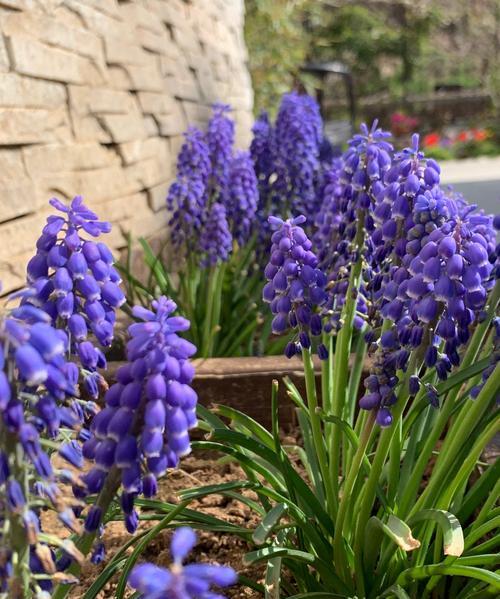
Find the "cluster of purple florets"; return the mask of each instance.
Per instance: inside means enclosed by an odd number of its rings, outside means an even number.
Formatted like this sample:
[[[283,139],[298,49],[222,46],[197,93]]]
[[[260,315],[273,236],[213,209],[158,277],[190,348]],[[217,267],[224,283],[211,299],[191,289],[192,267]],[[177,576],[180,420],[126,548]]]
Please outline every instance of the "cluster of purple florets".
[[[229,116],[231,107],[217,103],[213,108],[213,115],[209,122],[206,134],[195,128],[190,128],[185,135],[185,142],[178,156],[177,176],[168,193],[167,206],[172,213],[171,224],[173,245],[177,248],[183,248],[190,258],[195,257],[202,267],[212,266],[219,262],[227,261],[233,249],[233,238],[241,248],[252,236],[258,202],[258,183],[249,152],[234,153],[234,123]]]
[[[284,221],[276,217],[269,217],[271,224],[277,229],[272,236],[272,244],[270,261],[265,269],[265,276],[268,281],[263,290],[263,300],[269,303],[273,314],[272,329],[275,334],[281,334],[290,329],[298,330],[298,341],[292,341],[287,344],[285,352],[289,358],[305,349],[311,348],[311,335],[318,336],[322,331],[322,321],[315,309],[325,303],[326,297],[325,287],[326,277],[318,267],[318,259],[312,250],[312,243],[300,226],[306,220],[303,215],[295,218]],[[317,352],[324,360],[327,356],[327,349],[321,343]]]
[[[323,197],[321,191],[324,170],[329,168],[331,157],[325,161],[321,151],[324,146],[323,127],[318,104],[308,95],[291,92],[283,96],[274,126],[270,121],[266,112],[261,113],[253,127],[253,137],[250,149],[259,185],[259,204],[257,212],[261,230],[270,236],[270,231],[267,220],[270,215],[286,217],[304,214],[311,226],[314,222]],[[260,240],[265,245],[266,235],[261,235]]]
[[[92,239],[110,231],[110,224],[99,221],[97,215],[85,206],[81,197],[77,195],[68,207],[55,198],[49,202],[62,214],[48,217],[47,222],[37,243],[37,252],[28,264],[27,273],[30,290],[23,300],[23,304],[36,306],[49,315],[53,325],[66,331],[70,339],[70,352],[77,356],[83,369],[85,387],[92,397],[97,398],[101,378],[97,368],[105,368],[105,359],[100,347],[109,347],[113,339],[116,309],[126,301],[120,286],[121,278],[114,266],[114,258],[106,244]],[[91,332],[98,343],[89,339]]]
[[[74,482],[75,476],[70,472],[54,468],[41,438],[56,439],[61,428],[79,427],[82,415],[78,400],[74,398],[78,376],[78,368],[65,360],[69,342],[65,332],[53,328],[49,314],[32,305],[23,305],[4,315],[0,315],[0,568],[0,591],[5,591],[13,574],[13,562],[20,557],[14,554],[19,539],[11,538],[22,530],[31,546],[30,561],[34,573],[45,574],[36,554],[44,551],[51,555],[51,549],[38,538],[41,528],[39,516],[41,506],[49,506],[57,512],[59,520],[73,532],[78,531],[78,524],[74,514],[60,490],[59,483]],[[43,588],[52,586],[49,580],[39,584]],[[73,547],[68,541],[67,547],[70,552]]]
[[[363,125],[360,134],[354,136],[346,153],[339,159],[333,159],[322,173],[321,185],[315,189],[322,201],[315,218],[316,231],[310,243],[300,226],[305,221],[296,219],[286,224],[278,220],[281,231],[291,227],[298,239],[306,239],[307,249],[315,259],[311,263],[322,297],[312,297],[303,292],[304,279],[296,274],[297,264],[290,266],[280,250],[278,235],[274,232],[270,263],[266,269],[267,282],[262,296],[272,305],[274,332],[281,333],[299,326],[299,342],[293,341],[286,347],[286,354],[292,356],[303,347],[311,347],[309,333],[334,332],[344,326],[343,311],[349,292],[357,304],[353,322],[356,327],[368,326],[366,337],[370,351],[375,351],[374,366],[365,383],[367,392],[360,402],[361,408],[377,410],[377,421],[384,427],[392,422],[390,406],[396,401],[395,389],[400,381],[400,372],[406,371],[413,351],[420,351],[427,368],[433,368],[441,380],[460,362],[460,346],[468,341],[471,326],[480,317],[495,276],[496,252],[492,218],[470,206],[458,195],[439,187],[440,167],[434,160],[426,158],[419,148],[417,135],[413,136],[411,146],[394,155],[386,134],[375,122],[370,129]],[[254,161],[259,164],[266,152],[264,120],[257,132]],[[296,287],[302,293],[311,321],[297,316],[297,307],[292,304]],[[411,394],[417,394],[422,383],[415,373],[409,380]],[[434,387],[427,385],[426,390],[430,402],[437,406],[438,398]],[[359,281],[351,278],[355,263],[361,264]]]
[[[320,173],[320,148],[323,137],[323,126],[318,104],[314,99],[307,95],[291,92],[283,96],[276,120],[274,135],[274,146],[276,170],[276,180],[274,184],[274,192],[287,203],[293,215],[303,214],[313,219],[318,207],[318,198],[316,192],[316,186]]]
[[[209,149],[203,133],[194,127],[190,127],[184,135],[185,140],[177,159],[177,177],[170,187],[167,198],[167,208],[173,213],[170,221],[172,242],[176,247],[185,246],[187,252],[196,251],[198,238],[203,225],[205,208],[207,197],[207,188],[211,167]]]
[[[377,420],[382,426],[391,424],[390,405],[396,400],[392,388],[399,382],[398,371],[405,371],[412,351],[423,348],[425,365],[435,370],[439,378],[446,379],[453,366],[460,363],[459,347],[468,341],[470,327],[482,310],[491,281],[492,220],[452,194],[446,194],[439,186],[439,166],[432,160],[427,160],[418,148],[418,136],[413,136],[412,146],[397,154],[382,180],[383,185],[375,195],[374,222],[370,235],[367,294],[375,316],[380,315],[394,323],[378,340],[374,366],[366,384],[368,392],[361,400],[361,408],[377,410]],[[410,378],[410,393],[416,394],[420,387],[418,375]],[[429,387],[427,395],[432,405],[437,405],[437,396],[433,387]],[[373,340],[377,336],[370,330],[369,337]]]
[[[160,567],[147,563],[135,566],[128,579],[129,585],[136,590],[140,599],[158,599],[162,597],[170,599],[224,599],[224,596],[213,591],[211,587],[227,587],[233,585],[237,580],[237,574],[232,568],[213,564],[193,563],[182,565],[196,543],[196,535],[190,527],[182,527],[175,530],[171,542],[170,549],[173,563],[169,569]]]
[[[152,302],[152,310],[136,306],[132,313],[139,321],[129,326],[130,340],[127,345],[127,363],[116,371],[116,381],[105,394],[105,408],[94,417],[90,429],[93,436],[83,444],[83,456],[94,462],[94,467],[83,477],[88,493],[100,493],[112,468],[119,469],[122,491],[121,501],[127,529],[134,533],[138,523],[138,516],[134,508],[134,498],[140,493],[149,498],[157,492],[157,478],[178,464],[179,458],[190,452],[189,429],[196,425],[196,411],[197,395],[190,385],[194,375],[194,369],[189,359],[197,350],[192,344],[177,334],[189,328],[189,321],[175,314],[176,304],[163,296]],[[101,516],[94,508],[89,514],[86,525],[88,530],[96,530]]]

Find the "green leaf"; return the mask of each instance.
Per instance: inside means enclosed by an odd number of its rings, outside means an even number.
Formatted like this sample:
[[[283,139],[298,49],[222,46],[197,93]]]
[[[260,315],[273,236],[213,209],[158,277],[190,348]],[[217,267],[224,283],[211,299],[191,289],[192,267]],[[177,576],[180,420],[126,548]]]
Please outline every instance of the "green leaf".
[[[374,516],[369,519],[365,531],[365,552],[367,567],[367,571],[371,572],[374,570],[377,558],[380,552],[382,541],[382,533],[387,536],[403,550],[407,552],[412,551],[420,547],[420,542],[413,537],[410,527],[403,521],[391,514],[388,518],[387,523],[382,522],[379,518]]]
[[[316,496],[323,504],[325,501],[325,497],[322,477],[318,462],[317,455],[315,450],[310,422],[308,414],[301,410],[296,410],[303,441],[304,449],[306,456],[305,464],[307,464],[307,471],[314,486]]]
[[[419,512],[410,519],[411,524],[427,520],[434,520],[440,527],[443,534],[443,546],[444,554],[458,557],[464,552],[464,540],[463,531],[459,521],[453,514],[444,510],[434,509],[427,509]]]
[[[278,557],[283,557],[297,560],[312,564],[315,562],[315,557],[310,553],[285,547],[270,546],[272,547],[265,547],[255,551],[250,552],[244,555],[243,562],[248,565]]]
[[[252,452],[264,460],[273,467],[280,470],[283,463],[282,461],[284,456],[279,456],[272,450],[266,446],[249,437],[237,432],[228,430],[215,430],[212,436],[215,441],[220,441],[224,442],[222,451],[236,453],[236,451],[233,446],[240,446]],[[306,483],[295,470],[291,467],[287,472],[296,493],[302,500],[301,507],[309,513],[325,527],[325,530],[330,531],[333,535],[333,522],[322,505]],[[270,482],[272,481],[272,472],[261,467],[259,473],[263,476]],[[252,462],[248,463],[257,471],[258,463]],[[273,484],[276,489],[280,486],[276,479]],[[195,444],[200,446],[200,441]]]
[[[269,560],[266,567],[265,582],[264,588],[265,590],[265,599],[280,599],[280,594],[281,572],[282,558],[277,556],[276,558]],[[277,541],[280,546],[284,543],[286,536],[285,531],[280,531],[277,536]]]
[[[169,283],[168,276],[161,261],[157,255],[156,257],[150,245],[143,237],[138,240],[144,250],[145,260],[160,289],[162,293],[170,293],[172,289]]]
[[[410,599],[409,595],[406,592],[400,585],[395,584],[390,587],[383,592],[379,597],[381,598],[394,596],[398,599]]]
[[[270,448],[274,450],[274,442],[272,434],[260,424],[244,413],[232,407],[224,405],[216,405],[213,410],[213,412],[229,419],[234,423],[242,426],[260,441]]]
[[[283,381],[287,389],[287,393],[290,398],[297,406],[299,408],[303,410],[307,413],[307,408],[298,389],[297,388],[288,376],[284,377]]]
[[[255,489],[258,485],[249,481],[230,481],[232,482],[195,487],[184,489],[179,492],[179,496],[184,500],[190,499],[188,500],[198,499],[205,496],[213,494],[224,494],[225,492],[237,489]]]
[[[124,557],[122,559],[114,561],[106,566],[105,568],[95,580],[85,593],[82,599],[95,599],[98,594],[102,592],[105,586],[113,575],[119,570],[121,570],[127,559],[128,558]]]
[[[350,599],[350,595],[348,595],[326,592],[313,592],[309,593],[302,593],[291,596],[289,599],[336,599],[341,598]]]
[[[212,429],[222,428],[223,429],[228,428],[226,424],[217,416],[212,411],[208,409],[200,403],[198,403],[196,408],[197,414],[198,419],[202,420],[208,424],[209,424]]]
[[[288,510],[288,506],[284,503],[279,503],[272,508],[253,532],[252,539],[256,545],[263,545],[270,534],[271,534],[274,527],[279,521],[283,515]]]
[[[404,586],[416,580],[428,578],[438,575],[459,576],[476,579],[491,585],[500,591],[500,576],[496,573],[480,568],[469,566],[462,566],[453,564],[449,565],[437,564],[431,564],[404,570],[398,577],[396,583]]]

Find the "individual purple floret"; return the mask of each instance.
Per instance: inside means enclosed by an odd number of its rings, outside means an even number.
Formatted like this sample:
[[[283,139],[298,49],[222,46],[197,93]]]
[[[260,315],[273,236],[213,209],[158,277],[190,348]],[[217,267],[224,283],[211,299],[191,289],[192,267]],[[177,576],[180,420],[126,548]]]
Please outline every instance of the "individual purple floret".
[[[223,262],[227,260],[232,249],[232,238],[227,217],[226,208],[222,203],[214,202],[210,208],[200,236],[199,245],[199,252],[201,256],[200,264],[205,267],[209,266],[213,266],[219,262]]]
[[[259,195],[256,178],[251,158],[249,152],[240,152],[235,155],[230,164],[230,168],[227,189],[224,195],[224,201],[233,236],[241,248],[249,241],[256,214],[258,203]]]
[[[322,120],[317,102],[308,95],[291,92],[283,96],[276,121],[274,137],[274,148],[277,178],[273,186],[273,191],[282,201],[286,202],[291,215],[305,214],[313,222],[318,206],[318,202],[315,186],[320,167],[319,154],[323,136],[322,129]]]
[[[177,175],[169,190],[167,198],[167,208],[173,213],[170,221],[172,242],[176,248],[185,245],[187,251],[191,251],[196,247],[203,221],[208,198],[208,191],[207,187],[211,170],[209,151],[204,134],[192,126],[185,134],[185,141],[182,147],[177,160]]]
[[[314,310],[326,301],[325,283],[327,278],[318,267],[318,258],[311,250],[312,244],[301,227],[306,220],[303,215],[285,221],[276,217],[269,217],[270,223],[277,229],[273,234],[270,260],[265,269],[265,276],[268,281],[263,290],[263,300],[269,303],[273,314],[272,329],[275,334],[281,334],[290,329],[298,330],[298,341],[288,343],[284,353],[290,358],[302,350],[312,347],[310,335],[317,336],[323,331],[321,317]],[[319,354],[324,360],[327,356],[326,348],[320,345]]]
[[[173,562],[169,569],[159,567],[150,563],[139,564],[133,568],[128,579],[128,584],[137,592],[140,599],[224,599],[224,596],[212,590],[212,587],[229,587],[237,582],[237,574],[232,568],[213,564],[193,563],[184,566],[183,563],[193,548],[196,542],[196,535],[190,527],[182,527],[175,530],[172,539],[170,548]]]
[[[189,328],[189,321],[174,314],[177,306],[173,301],[163,296],[152,302],[152,310],[139,307],[133,307],[133,314],[138,321],[129,326],[130,339],[127,345],[127,363],[118,369],[116,375],[117,382],[109,388],[105,396],[105,408],[94,417],[91,427],[92,437],[82,445],[84,457],[94,462],[94,467],[83,477],[89,493],[99,493],[110,471],[119,472],[123,491],[121,499],[127,529],[132,533],[138,525],[138,516],[134,509],[134,499],[140,492],[149,497],[156,493],[156,479],[178,464],[179,458],[190,452],[189,429],[196,425],[196,413],[197,395],[190,385],[194,375],[194,369],[189,359],[197,350],[192,344],[177,334]],[[100,514],[93,511],[88,514],[86,528],[94,531],[100,522]]]
[[[92,240],[111,230],[110,223],[99,221],[97,215],[84,206],[82,197],[76,196],[68,206],[56,199],[49,201],[61,214],[48,217],[47,222],[37,243],[37,253],[28,263],[27,274],[30,291],[23,297],[23,305],[37,306],[50,315],[52,324],[66,331],[70,337],[70,353],[78,357],[83,368],[85,385],[91,396],[98,397],[98,387],[102,382],[96,368],[105,367],[105,358],[98,346],[108,347],[113,340],[116,311],[125,301],[125,297],[119,285],[121,281],[120,275],[113,265],[114,259],[105,243]],[[99,344],[87,340],[91,332]]]
[[[214,194],[218,195],[223,193],[228,183],[229,171],[233,149],[235,128],[234,123],[227,115],[231,112],[231,106],[220,103],[217,103],[212,106],[213,112],[211,119],[209,120],[206,138],[209,150],[211,165],[211,172],[209,182],[209,196]]]

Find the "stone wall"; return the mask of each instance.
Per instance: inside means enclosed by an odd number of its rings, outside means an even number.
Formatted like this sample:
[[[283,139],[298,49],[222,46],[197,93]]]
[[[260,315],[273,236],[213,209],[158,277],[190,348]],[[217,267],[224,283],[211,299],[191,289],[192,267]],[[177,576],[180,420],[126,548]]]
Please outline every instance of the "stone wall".
[[[47,202],[50,197],[70,198],[79,194],[105,220],[111,220],[115,228],[108,239],[115,248],[124,246],[124,233],[131,232],[135,237],[155,234],[166,226],[165,198],[183,133],[188,123],[205,126],[212,102],[223,101],[233,105],[239,145],[246,143],[251,122],[252,92],[243,37],[243,0],[7,0],[0,0],[0,276],[4,293],[23,284],[26,264],[47,213]]]

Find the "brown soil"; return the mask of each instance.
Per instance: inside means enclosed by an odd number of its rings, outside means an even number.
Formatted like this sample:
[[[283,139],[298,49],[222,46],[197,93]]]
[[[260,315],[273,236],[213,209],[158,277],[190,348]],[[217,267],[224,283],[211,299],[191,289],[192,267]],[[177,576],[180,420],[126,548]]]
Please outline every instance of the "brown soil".
[[[246,475],[234,464],[220,464],[212,457],[208,458],[192,455],[183,460],[181,468],[172,472],[162,480],[157,498],[174,504],[179,501],[178,492],[186,488],[244,479]],[[244,554],[250,549],[245,542],[228,534],[199,531],[199,541],[192,555],[194,561],[218,563],[231,566],[239,573],[262,584],[263,566],[245,566],[242,560]],[[258,518],[247,506],[242,503],[220,495],[213,495],[191,502],[189,508],[201,511],[231,523],[252,529],[258,524]],[[103,540],[106,547],[106,559],[102,565],[85,564],[80,577],[81,583],[73,589],[69,596],[73,599],[83,599],[85,592],[113,556],[131,538],[121,522],[108,524]],[[166,566],[170,563],[169,548],[169,540],[172,532],[168,530],[161,533],[148,547],[140,561],[149,561],[161,566]],[[246,599],[260,596],[256,591],[241,585],[237,585],[224,591],[230,599]],[[106,585],[104,591],[98,595],[98,599],[114,598],[118,575]],[[141,530],[156,523],[141,523]]]

